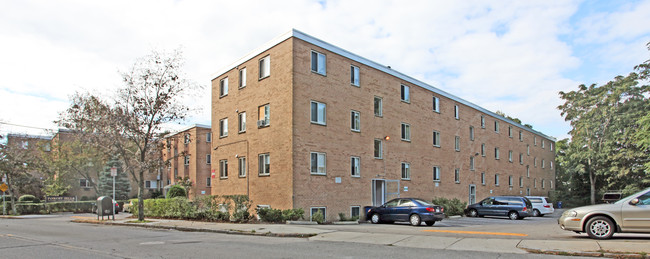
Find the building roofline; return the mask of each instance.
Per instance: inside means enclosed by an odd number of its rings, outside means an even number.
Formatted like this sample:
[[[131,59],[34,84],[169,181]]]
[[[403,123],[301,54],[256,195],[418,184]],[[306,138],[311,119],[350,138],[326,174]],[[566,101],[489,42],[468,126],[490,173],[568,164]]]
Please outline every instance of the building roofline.
[[[37,139],[48,140],[52,140],[53,136],[41,135],[34,135],[24,134],[15,133],[11,133],[7,134],[7,139],[9,139],[11,137],[18,138]]]
[[[286,40],[292,37],[299,39],[339,55],[391,75],[400,79],[407,83],[418,86],[462,104],[475,109],[481,112],[506,122],[526,131],[539,135],[552,141],[557,141],[557,139],[513,121],[486,109],[461,98],[414,78],[373,61],[360,56],[319,39],[295,29],[284,33],[259,47],[250,52],[243,57],[229,65],[219,70],[211,75],[213,80],[236,67]]]
[[[180,130],[172,132],[171,132],[163,137],[165,138],[170,137],[175,135],[189,130],[195,128],[200,128],[211,129],[211,126],[210,126],[203,124],[193,124],[193,125],[185,127]]]

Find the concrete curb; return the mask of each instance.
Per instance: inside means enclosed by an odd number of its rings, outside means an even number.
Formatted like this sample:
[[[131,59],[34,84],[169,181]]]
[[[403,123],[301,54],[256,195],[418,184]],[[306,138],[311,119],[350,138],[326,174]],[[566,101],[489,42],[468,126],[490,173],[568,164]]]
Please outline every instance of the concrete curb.
[[[145,223],[134,223],[112,222],[107,221],[87,220],[78,219],[70,221],[76,223],[84,223],[104,225],[131,226],[136,227],[147,228],[160,229],[175,230],[187,232],[205,232],[227,234],[247,235],[256,236],[279,237],[304,238],[312,237],[318,235],[315,233],[300,234],[298,233],[285,233],[259,232],[252,232],[236,230],[233,229],[229,230],[212,229],[198,228],[187,227],[173,226],[167,226],[153,225]]]
[[[519,248],[526,251],[530,253],[539,254],[557,255],[566,256],[574,256],[595,257],[618,258],[626,259],[624,258],[635,258],[646,259],[650,258],[650,255],[647,255],[635,253],[627,253],[605,252],[606,251],[600,252],[571,252],[555,250],[547,250],[524,248]]]

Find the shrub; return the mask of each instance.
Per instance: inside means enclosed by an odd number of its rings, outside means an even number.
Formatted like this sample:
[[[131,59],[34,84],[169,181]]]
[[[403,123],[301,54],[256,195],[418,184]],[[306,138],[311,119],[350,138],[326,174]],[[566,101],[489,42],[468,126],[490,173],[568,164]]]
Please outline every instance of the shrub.
[[[193,203],[197,208],[197,212],[196,219],[211,221],[224,221],[229,220],[230,216],[227,209],[223,211],[221,210],[225,203],[227,203],[223,199],[216,195],[211,195],[207,196],[199,196],[194,198]]]
[[[158,198],[163,197],[163,193],[159,190],[156,190],[151,193],[151,198],[154,199]]]
[[[39,203],[33,203],[29,202],[31,203],[20,203],[16,204],[16,209],[18,214],[47,214],[47,212],[45,204]]]
[[[339,214],[340,221],[358,221],[359,217],[358,216],[350,217],[352,218],[347,218],[344,213],[339,213],[338,216]]]
[[[294,221],[305,218],[304,217],[304,210],[301,208],[297,208],[299,209],[291,209],[283,210],[282,213],[284,219]]]
[[[30,203],[39,203],[41,202],[39,198],[35,197],[34,195],[26,194],[19,197],[18,202],[25,203],[29,202]]]
[[[281,223],[285,221],[285,219],[281,210],[277,209],[264,208],[260,208],[257,212],[258,215],[262,221],[266,222]]]
[[[172,185],[167,193],[167,197],[165,198],[171,199],[177,197],[187,197],[187,193],[184,187],[183,187],[179,185]]]
[[[89,197],[87,196],[81,196],[80,201],[88,201],[89,199]]]
[[[232,220],[236,222],[242,222],[250,220],[250,214],[248,210],[250,207],[252,202],[249,200],[248,196],[244,195],[229,195],[224,197],[233,201],[234,205],[234,210],[232,214]]]
[[[445,212],[446,216],[461,215],[465,214],[464,213],[464,209],[466,208],[467,204],[466,202],[463,202],[456,198],[452,199],[442,198],[444,197],[433,198],[432,203],[443,207]]]
[[[324,216],[320,210],[317,211],[317,212],[312,215],[312,221],[316,221],[318,224],[322,224],[324,221]]]

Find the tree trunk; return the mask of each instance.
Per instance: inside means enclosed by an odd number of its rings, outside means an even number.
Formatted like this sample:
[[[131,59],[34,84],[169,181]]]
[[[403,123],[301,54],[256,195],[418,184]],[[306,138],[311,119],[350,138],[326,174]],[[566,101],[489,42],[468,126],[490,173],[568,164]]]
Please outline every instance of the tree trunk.
[[[16,204],[16,199],[14,194],[15,194],[13,185],[12,183],[11,174],[6,174],[6,178],[8,186],[9,186],[8,190],[11,197],[10,204],[11,202],[12,208],[12,213],[13,215],[17,215]]]
[[[143,222],[144,218],[144,202],[143,195],[144,185],[143,170],[139,170],[138,192],[138,220]]]
[[[596,204],[596,179],[595,172],[592,170],[591,165],[591,159],[589,159],[588,162],[588,168],[590,183],[590,201],[592,205]]]

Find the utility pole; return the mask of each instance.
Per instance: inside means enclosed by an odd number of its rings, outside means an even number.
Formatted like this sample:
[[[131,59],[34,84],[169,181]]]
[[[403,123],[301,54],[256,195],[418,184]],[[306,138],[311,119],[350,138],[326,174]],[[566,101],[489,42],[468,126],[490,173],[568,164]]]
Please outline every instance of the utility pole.
[[[115,201],[115,179],[117,175],[117,169],[116,167],[112,167],[111,170],[111,175],[113,179],[113,193],[112,202]],[[114,221],[115,219],[115,204],[112,203],[113,219]]]

